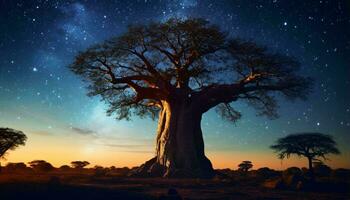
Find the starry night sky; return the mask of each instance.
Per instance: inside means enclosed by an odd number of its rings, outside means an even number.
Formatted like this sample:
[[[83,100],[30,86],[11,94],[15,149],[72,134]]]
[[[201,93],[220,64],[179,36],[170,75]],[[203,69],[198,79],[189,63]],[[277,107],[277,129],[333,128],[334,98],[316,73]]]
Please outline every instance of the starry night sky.
[[[84,83],[67,68],[77,53],[92,45],[124,32],[129,24],[137,23],[142,24],[154,21],[164,21],[173,17],[181,18],[198,17],[204,18],[219,26],[233,37],[253,40],[274,50],[296,57],[302,64],[302,73],[315,79],[313,92],[307,101],[280,102],[279,119],[272,121],[263,117],[257,117],[254,111],[245,104],[232,104],[243,113],[243,118],[235,124],[224,121],[213,111],[206,112],[202,124],[207,152],[215,167],[226,167],[235,168],[241,160],[252,160],[256,167],[267,166],[280,168],[281,164],[268,146],[278,138],[290,133],[305,131],[316,131],[333,135],[339,144],[342,156],[331,157],[330,165],[336,167],[350,167],[350,149],[347,145],[350,141],[350,2],[334,0],[295,0],[291,1],[283,0],[223,0],[219,1],[197,0],[144,0],[122,1],[90,0],[70,1],[49,0],[33,1],[0,0],[0,127],[10,127],[24,131],[29,137],[27,145],[8,155],[8,161],[29,161],[35,159],[45,159],[56,165],[67,163],[74,159],[86,159],[95,164],[105,165],[130,166],[140,164],[148,158],[152,158],[156,122],[146,119],[135,118],[131,121],[117,121],[105,115],[106,106],[96,98],[87,98]],[[304,160],[284,161],[282,168],[291,165],[305,166]]]

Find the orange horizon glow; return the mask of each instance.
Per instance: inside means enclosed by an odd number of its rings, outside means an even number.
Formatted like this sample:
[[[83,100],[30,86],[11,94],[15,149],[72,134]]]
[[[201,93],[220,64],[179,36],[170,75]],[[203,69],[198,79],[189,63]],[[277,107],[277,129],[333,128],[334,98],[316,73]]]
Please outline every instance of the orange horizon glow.
[[[70,162],[76,160],[85,160],[91,163],[88,167],[92,167],[96,165],[107,167],[113,166],[118,167],[134,167],[142,164],[153,157],[153,147],[151,143],[139,151],[132,151],[134,148],[116,148],[107,146],[90,144],[89,138],[85,138],[81,136],[73,136],[84,138],[79,140],[74,140],[74,138],[64,138],[57,136],[43,136],[39,134],[30,134],[30,138],[25,146],[22,146],[13,151],[9,151],[3,166],[10,162],[22,162],[27,163],[33,160],[45,160],[57,167],[64,165],[70,165]],[[211,161],[214,168],[219,169],[225,168],[236,169],[238,164],[244,160],[249,160],[253,162],[253,169],[257,169],[263,167],[267,167],[278,170],[282,170],[292,166],[303,167],[307,167],[307,162],[305,158],[293,157],[280,161],[272,151],[228,151],[223,151],[207,150],[206,155]],[[330,156],[330,161],[325,163],[333,168],[350,168],[350,163],[347,161],[350,156],[349,152],[344,152],[338,156]]]

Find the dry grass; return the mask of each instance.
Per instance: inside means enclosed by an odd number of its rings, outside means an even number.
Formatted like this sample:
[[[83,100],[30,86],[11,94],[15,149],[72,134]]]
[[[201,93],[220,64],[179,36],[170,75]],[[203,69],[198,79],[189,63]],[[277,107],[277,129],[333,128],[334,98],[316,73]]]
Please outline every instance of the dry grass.
[[[74,172],[62,172],[56,171],[47,173],[4,173],[0,174],[0,193],[3,197],[7,197],[13,199],[21,198],[23,196],[11,196],[12,193],[28,195],[37,199],[66,199],[105,199],[157,199],[161,196],[167,193],[169,188],[175,188],[184,199],[288,199],[350,199],[349,193],[333,192],[307,192],[288,190],[269,189],[259,186],[251,180],[244,181],[216,179],[211,180],[191,179],[173,179],[151,178],[134,178],[122,177],[118,175],[96,176],[92,173],[84,172],[80,173]]]

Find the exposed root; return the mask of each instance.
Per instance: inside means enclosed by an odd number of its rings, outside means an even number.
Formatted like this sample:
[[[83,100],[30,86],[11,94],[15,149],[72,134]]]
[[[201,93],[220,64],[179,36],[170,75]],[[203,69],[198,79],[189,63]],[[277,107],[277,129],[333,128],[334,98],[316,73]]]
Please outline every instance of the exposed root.
[[[178,178],[212,178],[215,174],[210,161],[206,158],[204,159],[202,164],[200,168],[194,169],[186,169],[168,168],[157,163],[157,158],[155,157],[133,170],[129,173],[129,176],[134,177],[157,177]]]

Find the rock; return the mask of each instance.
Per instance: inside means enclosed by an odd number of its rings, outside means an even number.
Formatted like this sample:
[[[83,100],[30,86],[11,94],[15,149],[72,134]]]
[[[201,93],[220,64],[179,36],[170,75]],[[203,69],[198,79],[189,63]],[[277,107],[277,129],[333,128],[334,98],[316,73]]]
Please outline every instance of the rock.
[[[139,167],[136,168],[131,170],[128,175],[128,176],[135,177],[155,177],[159,176],[163,173],[164,168],[163,168],[156,163],[156,157],[155,157],[147,161]]]

